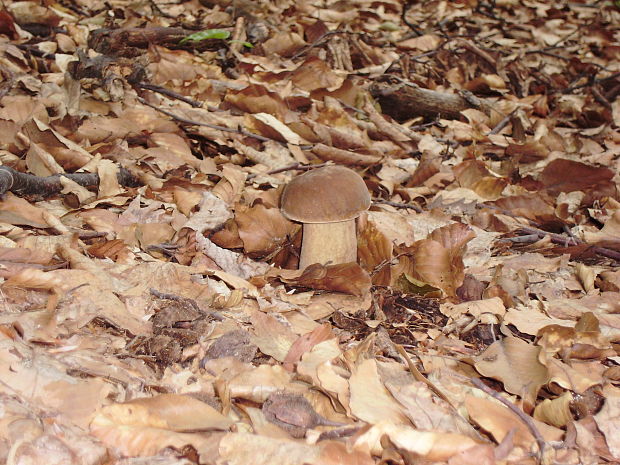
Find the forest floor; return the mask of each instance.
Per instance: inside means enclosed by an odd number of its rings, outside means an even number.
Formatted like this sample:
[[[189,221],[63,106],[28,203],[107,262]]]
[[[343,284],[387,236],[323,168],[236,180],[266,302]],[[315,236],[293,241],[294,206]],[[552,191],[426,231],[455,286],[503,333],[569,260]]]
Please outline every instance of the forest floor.
[[[342,465],[399,464],[591,464],[620,463],[620,8],[617,1],[478,0],[405,2],[397,0],[142,0],[4,1],[0,13],[0,435],[0,461],[8,464],[85,465],[118,464]],[[362,176],[371,204],[356,220],[357,262],[315,264],[298,271],[303,227],[283,215],[279,198],[294,177],[334,164],[347,167]],[[342,204],[348,189],[337,180],[314,205]],[[324,250],[343,239],[327,231],[317,241]]]

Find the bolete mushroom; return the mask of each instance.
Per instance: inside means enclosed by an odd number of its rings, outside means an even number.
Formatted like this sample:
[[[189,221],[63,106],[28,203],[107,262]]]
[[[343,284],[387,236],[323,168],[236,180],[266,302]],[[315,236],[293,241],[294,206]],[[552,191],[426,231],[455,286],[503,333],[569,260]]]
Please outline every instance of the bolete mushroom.
[[[326,166],[305,173],[293,179],[284,189],[281,199],[281,209],[284,216],[291,220],[303,223],[303,237],[299,265],[300,270],[314,263],[327,264],[336,264],[357,261],[357,244],[355,219],[370,206],[370,195],[362,178],[353,170],[340,166]]]

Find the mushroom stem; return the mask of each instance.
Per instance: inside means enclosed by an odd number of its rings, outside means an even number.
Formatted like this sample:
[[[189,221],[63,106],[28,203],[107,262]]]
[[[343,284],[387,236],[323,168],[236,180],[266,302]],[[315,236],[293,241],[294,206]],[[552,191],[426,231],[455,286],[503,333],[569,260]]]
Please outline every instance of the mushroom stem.
[[[347,221],[327,223],[303,223],[303,235],[300,260],[299,263],[299,269],[304,269],[308,266],[315,263],[319,263],[324,265],[328,263],[335,264],[354,262],[357,260],[357,242],[355,218]]]

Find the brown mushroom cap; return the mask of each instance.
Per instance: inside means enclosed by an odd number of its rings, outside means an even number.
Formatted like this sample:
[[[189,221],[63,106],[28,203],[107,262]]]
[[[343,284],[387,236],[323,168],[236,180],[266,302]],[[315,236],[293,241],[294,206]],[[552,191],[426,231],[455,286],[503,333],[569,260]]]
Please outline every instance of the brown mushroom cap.
[[[305,173],[295,178],[287,185],[282,194],[281,201],[281,209],[284,216],[294,221],[306,223],[330,223],[350,220],[356,218],[363,211],[367,210],[370,205],[370,195],[362,178],[354,171],[342,166],[326,166]]]

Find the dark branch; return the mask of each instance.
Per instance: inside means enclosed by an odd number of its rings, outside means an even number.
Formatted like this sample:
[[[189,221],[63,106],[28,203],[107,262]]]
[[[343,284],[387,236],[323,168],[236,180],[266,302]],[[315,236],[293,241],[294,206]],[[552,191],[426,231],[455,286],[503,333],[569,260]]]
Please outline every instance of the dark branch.
[[[60,177],[63,176],[71,180],[84,187],[95,187],[99,185],[99,175],[92,173],[59,174],[45,177],[41,177],[26,173],[23,173],[7,166],[0,166],[0,195],[10,191],[16,194],[25,195],[29,195],[34,194],[46,197],[62,192],[63,186],[60,181]],[[135,187],[140,184],[133,174],[124,168],[120,168],[117,177],[119,183],[124,186],[129,187]]]

